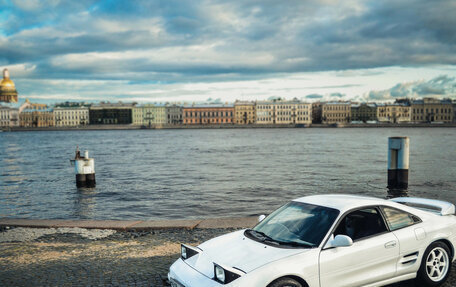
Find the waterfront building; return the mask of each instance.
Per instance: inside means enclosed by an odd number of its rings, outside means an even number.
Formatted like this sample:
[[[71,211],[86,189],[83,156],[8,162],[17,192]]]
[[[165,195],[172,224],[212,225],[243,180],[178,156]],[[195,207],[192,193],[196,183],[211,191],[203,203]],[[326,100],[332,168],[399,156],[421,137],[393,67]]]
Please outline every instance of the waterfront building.
[[[19,109],[10,106],[6,106],[0,105],[0,127],[4,128],[7,127],[18,127],[19,125]]]
[[[244,101],[240,101],[236,100],[234,104],[234,123],[237,124],[254,124],[255,122],[256,117],[255,106],[256,106],[255,102]]]
[[[453,122],[456,122],[456,100],[453,100]]]
[[[377,121],[377,105],[373,103],[362,103],[360,104],[352,104],[351,107],[351,121],[357,121],[367,123],[365,122],[372,121]]]
[[[257,101],[256,104],[256,123],[259,124],[275,124],[275,108],[272,101]]]
[[[56,106],[53,111],[54,113],[55,126],[60,127],[67,127],[85,125],[89,124],[89,106]]]
[[[317,124],[321,124],[322,122],[322,107],[323,103],[321,102],[315,102],[313,103],[312,104],[312,123]]]
[[[428,98],[424,98],[420,100],[411,100],[411,122],[436,122],[451,123],[454,118],[454,108],[451,100],[449,99],[439,100],[441,99]]]
[[[393,123],[410,122],[411,118],[411,108],[409,105],[402,103],[389,103],[385,104],[377,104],[377,120],[380,122]]]
[[[175,104],[168,104],[164,107],[166,108],[165,114],[166,112],[166,118],[167,124],[175,125],[178,124],[182,124],[183,120],[182,115],[182,106],[179,106]]]
[[[19,102],[18,101],[18,95],[14,82],[10,79],[10,75],[8,69],[4,69],[3,72],[3,79],[0,84],[0,102],[15,103]]]
[[[143,107],[141,106],[136,106],[132,108],[132,123],[135,125],[143,125],[144,120],[143,111]]]
[[[270,101],[260,101],[256,103],[256,124],[310,124],[312,123],[312,104],[302,102],[297,99],[295,99],[288,101],[280,99]]]
[[[132,119],[134,125],[149,126],[153,126],[162,125],[167,123],[166,112],[166,107],[163,105],[150,104],[146,104],[141,106],[136,106],[132,108]]]
[[[347,123],[351,122],[351,102],[330,102],[322,104],[322,123],[326,124]]]
[[[117,124],[132,124],[132,110],[136,105],[136,103],[125,104],[120,102],[118,103],[106,103],[102,102],[97,105],[92,105],[89,109],[89,123],[92,125]]]
[[[209,124],[232,124],[234,120],[234,105],[217,105],[211,104],[209,105],[202,105],[187,107],[182,107],[182,112],[183,124],[193,125],[198,124],[202,125]]]
[[[55,123],[53,110],[45,104],[31,103],[27,100],[19,109],[19,121],[21,127],[53,127]]]

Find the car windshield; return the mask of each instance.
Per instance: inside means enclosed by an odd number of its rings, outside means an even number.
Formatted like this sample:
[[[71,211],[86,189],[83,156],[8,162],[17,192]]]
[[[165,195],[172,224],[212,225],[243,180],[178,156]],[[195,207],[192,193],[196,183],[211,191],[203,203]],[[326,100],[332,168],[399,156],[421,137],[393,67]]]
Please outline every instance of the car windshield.
[[[286,245],[300,247],[313,247],[319,245],[338,216],[339,211],[335,209],[299,202],[292,202],[283,206],[274,212],[252,229],[247,231],[251,238],[261,241],[267,241],[274,242],[278,245]]]

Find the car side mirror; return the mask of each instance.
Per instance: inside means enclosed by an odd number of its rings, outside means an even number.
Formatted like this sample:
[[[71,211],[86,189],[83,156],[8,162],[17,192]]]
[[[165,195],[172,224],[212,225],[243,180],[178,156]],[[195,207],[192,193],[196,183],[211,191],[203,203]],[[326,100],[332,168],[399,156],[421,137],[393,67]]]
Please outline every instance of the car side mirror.
[[[266,217],[266,215],[262,214],[264,215],[260,215],[258,218],[258,222],[259,222],[263,221]]]
[[[332,234],[331,239],[330,239],[325,246],[325,249],[329,248],[342,247],[348,247],[353,245],[353,241],[349,236],[339,234],[334,238]]]

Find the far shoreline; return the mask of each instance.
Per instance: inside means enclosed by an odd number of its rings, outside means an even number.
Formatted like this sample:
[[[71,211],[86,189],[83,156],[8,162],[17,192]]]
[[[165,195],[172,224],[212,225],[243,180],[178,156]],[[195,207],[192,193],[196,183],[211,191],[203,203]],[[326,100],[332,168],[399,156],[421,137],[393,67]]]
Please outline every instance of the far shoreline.
[[[19,127],[1,128],[0,130],[4,132],[14,132],[37,131],[84,131],[91,130],[95,131],[102,130],[156,130],[163,129],[167,130],[176,129],[264,129],[287,128],[456,128],[456,123],[402,123],[398,124],[386,123],[378,123],[376,124],[322,124],[300,125],[293,125],[288,124],[284,125],[274,124],[247,124],[243,125],[229,124],[216,125],[212,124],[198,125],[152,125],[151,127],[147,127],[129,124],[127,125],[92,125],[69,127]]]

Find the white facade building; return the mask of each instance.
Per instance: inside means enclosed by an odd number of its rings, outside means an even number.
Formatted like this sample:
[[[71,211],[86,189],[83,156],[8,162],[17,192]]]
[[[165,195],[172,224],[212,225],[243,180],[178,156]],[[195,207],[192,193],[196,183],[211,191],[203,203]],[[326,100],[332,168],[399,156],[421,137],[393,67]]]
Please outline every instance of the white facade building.
[[[266,101],[261,101],[257,102],[256,107],[256,123],[259,124],[312,124],[312,104],[302,102],[296,99],[289,101],[282,100]]]
[[[58,107],[54,108],[54,114],[55,126],[58,127],[72,126],[87,125],[89,124],[89,108],[82,106],[80,107]]]
[[[132,111],[132,120],[134,125],[142,125],[146,126],[151,125],[162,125],[167,123],[166,112],[166,107],[162,105],[146,104],[145,105],[134,107]]]
[[[18,127],[19,125],[19,109],[7,106],[1,106],[0,104],[0,127]]]

